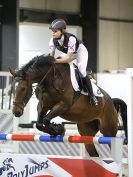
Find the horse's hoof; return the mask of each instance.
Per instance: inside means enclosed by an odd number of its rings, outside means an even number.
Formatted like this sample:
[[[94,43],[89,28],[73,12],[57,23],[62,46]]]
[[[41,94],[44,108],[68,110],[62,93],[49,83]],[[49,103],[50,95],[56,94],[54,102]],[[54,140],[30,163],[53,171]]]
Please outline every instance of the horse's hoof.
[[[43,120],[43,124],[45,125],[49,125],[50,124],[50,120],[49,119],[45,117]]]
[[[52,123],[52,124],[47,125],[43,128],[43,132],[47,133],[51,135],[57,136],[58,135],[64,135],[65,133],[65,129],[63,125],[61,124],[56,124]]]
[[[64,135],[65,133],[65,129],[63,125],[62,124],[58,124],[52,123],[51,126],[54,131],[55,131],[56,135]]]

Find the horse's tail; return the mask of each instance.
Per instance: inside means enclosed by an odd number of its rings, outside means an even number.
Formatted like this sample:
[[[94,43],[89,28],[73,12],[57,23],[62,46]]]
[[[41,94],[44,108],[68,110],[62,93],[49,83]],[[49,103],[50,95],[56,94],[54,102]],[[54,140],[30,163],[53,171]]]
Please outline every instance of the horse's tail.
[[[126,145],[128,141],[128,137],[127,124],[127,105],[122,99],[116,98],[112,98],[112,100],[117,111],[118,114],[119,112],[122,119],[124,132],[125,132],[125,138],[124,142]]]

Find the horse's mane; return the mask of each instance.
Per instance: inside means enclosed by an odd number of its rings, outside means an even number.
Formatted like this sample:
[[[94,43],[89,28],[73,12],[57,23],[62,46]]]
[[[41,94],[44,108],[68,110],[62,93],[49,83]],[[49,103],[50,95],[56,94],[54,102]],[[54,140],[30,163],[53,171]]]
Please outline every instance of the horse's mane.
[[[36,60],[33,64],[32,67],[42,67],[46,64],[53,64],[55,62],[55,58],[52,56],[50,56],[46,55],[48,56],[42,55],[38,56],[34,58]],[[38,59],[36,59],[36,58],[37,58]]]
[[[31,68],[38,67],[42,67],[46,64],[50,64],[54,63],[55,59],[54,57],[50,56],[46,55],[48,56],[42,55],[38,56],[36,56],[33,58],[27,63],[20,68],[19,71],[26,71],[30,68],[33,67]]]

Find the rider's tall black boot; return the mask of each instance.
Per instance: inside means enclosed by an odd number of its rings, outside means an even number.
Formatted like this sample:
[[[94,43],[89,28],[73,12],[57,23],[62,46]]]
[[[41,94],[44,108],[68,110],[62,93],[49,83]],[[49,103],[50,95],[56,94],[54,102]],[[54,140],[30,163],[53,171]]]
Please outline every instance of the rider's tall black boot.
[[[92,85],[90,79],[88,75],[84,78],[83,79],[83,80],[85,83],[86,88],[89,96],[90,96],[90,101],[93,106],[97,106],[98,105],[98,101],[94,94],[93,93]]]

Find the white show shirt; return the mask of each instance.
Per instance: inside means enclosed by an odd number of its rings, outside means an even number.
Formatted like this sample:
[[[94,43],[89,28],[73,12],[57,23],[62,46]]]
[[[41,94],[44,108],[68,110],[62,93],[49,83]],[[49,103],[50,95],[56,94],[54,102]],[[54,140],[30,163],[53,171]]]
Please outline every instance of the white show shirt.
[[[80,71],[83,77],[86,77],[86,71],[88,60],[88,52],[85,46],[81,43],[78,48],[77,51],[76,50],[76,38],[72,36],[69,37],[68,46],[68,54],[69,52],[72,53],[70,52],[74,53],[76,52],[76,54],[74,54],[74,58],[72,58],[77,60],[77,64]],[[53,38],[51,38],[49,42],[49,52],[51,53],[55,52],[56,48],[55,44],[54,46]],[[64,42],[64,35],[62,35],[61,39],[58,40],[59,44],[62,46]]]

